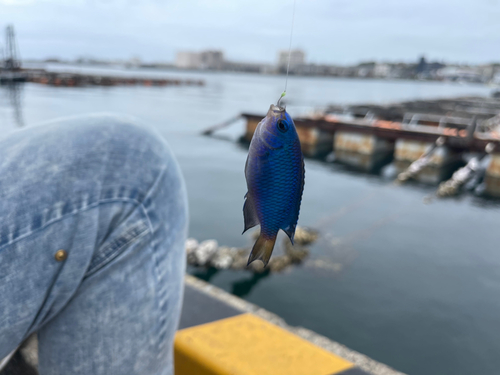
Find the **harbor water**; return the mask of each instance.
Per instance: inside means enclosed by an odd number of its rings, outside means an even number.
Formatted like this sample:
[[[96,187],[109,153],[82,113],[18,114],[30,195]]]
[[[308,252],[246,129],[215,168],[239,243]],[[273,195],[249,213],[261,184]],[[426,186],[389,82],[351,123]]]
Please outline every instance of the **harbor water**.
[[[413,184],[398,186],[383,175],[361,173],[324,161],[307,159],[305,188],[299,224],[317,229],[321,236],[312,247],[309,260],[302,265],[280,274],[254,276],[243,271],[204,272],[192,269],[188,271],[281,316],[290,324],[304,326],[408,374],[417,375],[497,374],[500,367],[500,258],[499,236],[500,202],[471,195],[425,203],[423,198],[434,191],[435,187]],[[213,137],[200,136],[201,130],[244,112],[264,114],[271,103],[276,101],[283,89],[284,77],[243,74],[132,70],[52,65],[50,69],[158,77],[181,77],[203,79],[205,86],[129,87],[95,87],[61,88],[29,83],[14,87],[0,86],[0,135],[59,117],[98,113],[128,114],[153,127],[167,139],[178,159],[186,179],[190,205],[190,236],[199,240],[215,239],[222,245],[240,247],[252,245],[251,234],[240,235],[243,229],[242,205],[246,190],[243,172],[247,149],[233,141],[244,132],[243,120]],[[490,94],[491,88],[481,85],[461,85],[457,83],[290,77],[288,85],[287,107],[292,117],[330,104],[385,103],[414,99]]]

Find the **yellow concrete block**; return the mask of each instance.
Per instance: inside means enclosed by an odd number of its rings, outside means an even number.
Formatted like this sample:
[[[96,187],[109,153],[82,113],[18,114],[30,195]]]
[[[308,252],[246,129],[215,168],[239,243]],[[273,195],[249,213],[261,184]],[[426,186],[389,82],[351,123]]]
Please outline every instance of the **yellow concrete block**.
[[[175,340],[175,375],[312,375],[328,375],[338,373],[353,367],[353,364],[299,337],[252,314],[242,314],[234,317],[220,320],[210,323],[181,330],[177,334]]]

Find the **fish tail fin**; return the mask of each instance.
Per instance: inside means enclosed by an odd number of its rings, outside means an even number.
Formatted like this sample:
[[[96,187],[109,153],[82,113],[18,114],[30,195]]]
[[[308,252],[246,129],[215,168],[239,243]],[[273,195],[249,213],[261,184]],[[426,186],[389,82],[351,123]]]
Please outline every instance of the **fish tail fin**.
[[[268,263],[272,253],[276,240],[276,236],[269,238],[267,238],[261,233],[258,238],[252,249],[251,253],[248,260],[247,266],[251,264],[254,260],[261,260],[265,267]]]

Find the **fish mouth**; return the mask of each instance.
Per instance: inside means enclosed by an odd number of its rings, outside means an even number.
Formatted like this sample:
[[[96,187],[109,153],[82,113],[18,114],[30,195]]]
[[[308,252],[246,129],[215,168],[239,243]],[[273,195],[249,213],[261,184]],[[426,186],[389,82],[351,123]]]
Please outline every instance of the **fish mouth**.
[[[275,112],[273,113],[278,113],[280,114],[285,112],[285,108],[272,104],[270,107],[270,111]]]
[[[286,116],[286,112],[285,108],[272,104],[271,104],[268,112],[266,117],[273,121],[277,121],[278,119],[283,118]]]

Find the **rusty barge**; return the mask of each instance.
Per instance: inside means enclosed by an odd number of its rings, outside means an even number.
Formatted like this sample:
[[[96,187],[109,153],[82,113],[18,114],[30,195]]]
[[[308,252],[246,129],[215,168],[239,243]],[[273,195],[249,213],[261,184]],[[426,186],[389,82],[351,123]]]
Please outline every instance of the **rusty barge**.
[[[25,81],[30,82],[47,85],[61,87],[107,86],[154,86],[187,85],[204,86],[204,80],[192,79],[166,78],[142,77],[133,77],[113,75],[64,72],[57,72],[40,69],[22,69],[25,77]]]
[[[465,97],[453,99],[427,100],[406,102],[383,106],[375,105],[331,106],[320,112],[294,119],[304,154],[308,157],[332,159],[362,170],[371,171],[392,161],[398,172],[400,183],[412,178],[425,183],[437,184],[450,177],[452,173],[465,164],[469,172],[464,180],[464,173],[458,175],[462,180],[455,185],[459,187],[477,172],[467,161],[474,157],[475,167],[481,160],[485,166],[482,180],[486,194],[500,197],[500,100],[494,98]],[[254,132],[263,115],[245,113],[241,115],[246,119],[246,130],[241,140],[249,143]]]

